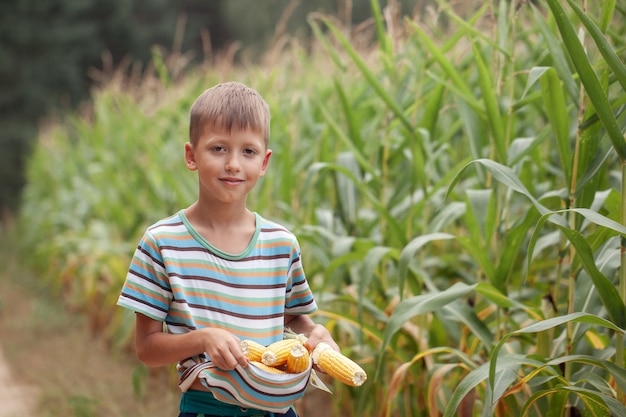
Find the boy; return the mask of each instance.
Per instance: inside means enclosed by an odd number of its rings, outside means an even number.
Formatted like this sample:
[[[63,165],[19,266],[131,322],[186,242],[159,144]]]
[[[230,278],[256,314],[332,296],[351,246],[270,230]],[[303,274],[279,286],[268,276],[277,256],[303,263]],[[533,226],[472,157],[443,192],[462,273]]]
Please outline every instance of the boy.
[[[148,366],[160,366],[177,363],[181,376],[190,364],[210,362],[222,371],[249,366],[240,348],[240,339],[250,339],[266,345],[283,338],[285,327],[308,336],[307,347],[312,348],[321,340],[339,349],[324,326],[314,324],[307,314],[313,313],[317,307],[303,272],[298,241],[289,231],[249,210],[246,205],[247,195],[266,171],[272,152],[268,149],[270,125],[269,106],[257,92],[240,83],[230,82],[212,87],[199,96],[191,108],[189,141],[184,148],[187,169],[198,172],[199,198],[190,206],[148,228],[136,250],[117,305],[136,311],[136,347],[138,358]],[[297,416],[292,409],[284,414],[275,414],[224,403],[215,399],[210,387],[195,378],[190,390],[181,395],[180,417],[203,416]]]

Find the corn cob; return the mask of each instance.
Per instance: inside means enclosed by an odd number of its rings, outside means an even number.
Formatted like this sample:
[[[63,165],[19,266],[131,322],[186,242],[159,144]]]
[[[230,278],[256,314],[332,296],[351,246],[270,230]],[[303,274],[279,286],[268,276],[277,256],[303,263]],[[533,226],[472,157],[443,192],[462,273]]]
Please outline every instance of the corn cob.
[[[303,372],[308,369],[310,362],[310,356],[308,351],[303,344],[296,344],[291,347],[287,360],[287,372],[294,373],[299,373]]]
[[[364,370],[357,364],[346,356],[335,350],[326,343],[321,342],[316,346],[311,355],[315,364],[324,372],[336,379],[350,386],[360,386],[366,381],[367,376]]]
[[[269,373],[276,374],[285,374],[286,372],[278,368],[266,365],[264,363],[257,361],[252,361],[249,363]]]
[[[241,340],[241,348],[243,353],[249,361],[261,361],[262,355],[266,348],[266,347],[262,345],[257,342],[250,340]]]
[[[265,350],[262,355],[261,361],[266,365],[276,367],[285,364],[287,361],[291,347],[298,344],[302,344],[299,340],[295,339],[286,339],[270,344]]]

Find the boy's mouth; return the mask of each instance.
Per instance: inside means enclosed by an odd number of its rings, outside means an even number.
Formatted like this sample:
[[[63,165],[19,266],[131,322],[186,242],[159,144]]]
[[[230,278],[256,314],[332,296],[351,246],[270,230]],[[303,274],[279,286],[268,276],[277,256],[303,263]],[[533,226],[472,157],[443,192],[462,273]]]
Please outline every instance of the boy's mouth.
[[[243,180],[238,178],[233,178],[227,177],[229,178],[221,178],[220,180],[225,183],[231,185],[237,185],[243,182]]]

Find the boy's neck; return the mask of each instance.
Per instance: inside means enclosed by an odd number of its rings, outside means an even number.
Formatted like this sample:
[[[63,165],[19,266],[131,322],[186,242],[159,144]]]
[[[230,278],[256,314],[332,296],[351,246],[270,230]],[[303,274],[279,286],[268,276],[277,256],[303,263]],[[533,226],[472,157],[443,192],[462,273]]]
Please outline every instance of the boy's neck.
[[[254,220],[254,215],[243,205],[205,205],[197,201],[185,210],[185,214],[195,227],[209,228],[216,230],[227,228],[237,227],[248,224]]]
[[[197,202],[185,210],[185,215],[196,231],[208,242],[214,247],[226,253],[233,254],[240,254],[248,247],[255,233],[256,227],[256,216],[245,207],[237,209],[236,207],[223,207],[203,206]]]

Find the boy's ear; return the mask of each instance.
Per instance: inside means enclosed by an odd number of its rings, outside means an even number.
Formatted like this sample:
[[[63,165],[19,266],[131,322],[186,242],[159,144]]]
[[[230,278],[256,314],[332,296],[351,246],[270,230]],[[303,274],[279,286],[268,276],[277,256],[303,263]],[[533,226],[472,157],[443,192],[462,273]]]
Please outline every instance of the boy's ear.
[[[266,152],[263,163],[260,176],[262,176],[265,174],[272,152],[269,148]]]
[[[197,165],[195,159],[194,149],[192,144],[189,142],[187,142],[184,147],[185,151],[185,161],[186,165],[189,170],[193,171],[197,169]]]

